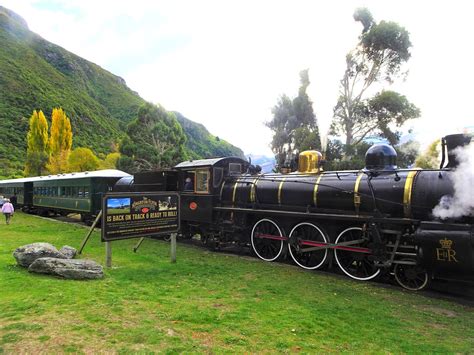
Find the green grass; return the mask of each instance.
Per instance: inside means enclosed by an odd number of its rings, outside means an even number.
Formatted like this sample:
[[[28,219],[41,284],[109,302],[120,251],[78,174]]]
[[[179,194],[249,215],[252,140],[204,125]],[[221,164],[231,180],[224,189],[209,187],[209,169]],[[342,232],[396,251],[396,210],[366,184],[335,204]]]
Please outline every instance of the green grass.
[[[47,241],[59,247],[66,244],[78,247],[87,229],[17,213],[9,226],[0,224],[0,353],[135,352],[197,353],[288,352],[320,353],[333,352],[383,353],[392,352],[468,353],[474,350],[474,309],[445,301],[436,300],[403,291],[383,288],[367,283],[358,283],[331,275],[305,271],[289,265],[260,262],[255,259],[209,252],[189,246],[178,245],[178,260],[176,264],[169,263],[169,243],[147,239],[135,255],[131,250],[136,240],[113,242],[113,268],[107,270],[104,280],[84,281],[64,280],[43,275],[31,274],[16,265],[12,253],[16,247],[32,242]],[[99,234],[95,232],[83,256],[103,263],[105,257]]]

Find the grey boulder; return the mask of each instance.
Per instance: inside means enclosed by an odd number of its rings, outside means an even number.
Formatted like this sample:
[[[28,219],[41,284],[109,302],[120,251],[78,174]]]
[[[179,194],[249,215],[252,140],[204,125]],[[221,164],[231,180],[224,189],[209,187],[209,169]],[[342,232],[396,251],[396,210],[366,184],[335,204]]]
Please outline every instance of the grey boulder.
[[[83,279],[98,279],[103,277],[103,269],[101,265],[92,260],[80,259],[62,259],[50,257],[36,259],[29,267],[27,271],[38,273],[49,274],[63,277],[67,279],[74,279],[78,280]]]
[[[65,245],[59,251],[60,253],[64,255],[66,259],[72,259],[76,256],[77,252],[77,250],[71,246]]]
[[[36,259],[41,258],[47,257],[60,258],[65,258],[65,256],[58,251],[52,244],[48,243],[33,243],[19,247],[14,251],[13,255],[19,265],[25,267],[29,267]]]

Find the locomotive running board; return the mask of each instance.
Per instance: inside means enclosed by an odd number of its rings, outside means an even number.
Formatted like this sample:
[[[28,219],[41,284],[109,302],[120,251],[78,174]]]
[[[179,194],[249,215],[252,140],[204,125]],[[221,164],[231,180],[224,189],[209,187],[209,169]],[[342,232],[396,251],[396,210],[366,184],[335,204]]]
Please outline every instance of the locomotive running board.
[[[417,221],[417,220],[406,218],[392,218],[376,217],[369,215],[358,215],[336,214],[317,213],[309,212],[300,212],[286,211],[274,210],[260,209],[246,208],[224,207],[214,207],[213,209],[216,211],[241,212],[251,213],[256,214],[277,215],[281,215],[297,217],[310,218],[316,218],[337,220],[365,222],[370,221],[384,223],[391,222],[389,223],[404,224],[410,224]]]

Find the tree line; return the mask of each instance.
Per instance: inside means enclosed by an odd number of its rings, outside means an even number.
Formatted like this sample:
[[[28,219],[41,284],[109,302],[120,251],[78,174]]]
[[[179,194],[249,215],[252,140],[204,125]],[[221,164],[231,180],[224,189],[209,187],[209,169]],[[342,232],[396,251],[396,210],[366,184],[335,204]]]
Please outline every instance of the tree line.
[[[405,123],[420,116],[420,109],[400,93],[385,88],[397,79],[406,77],[407,73],[402,71],[404,65],[411,56],[410,49],[412,45],[408,31],[397,23],[386,21],[376,22],[368,9],[359,7],[354,13],[354,20],[361,23],[362,29],[355,48],[346,55],[346,67],[339,86],[339,95],[333,111],[333,117],[329,132],[321,132],[336,137],[321,144],[321,137],[311,101],[305,91],[310,83],[307,69],[300,72],[301,85],[297,96],[292,100],[285,94],[281,95],[272,111],[273,118],[265,124],[274,132],[271,146],[278,168],[288,163],[284,161],[303,150],[316,149],[325,152],[328,169],[358,169],[364,166],[364,154],[370,145],[365,141],[370,135],[385,139],[398,150],[399,158],[399,166],[412,166],[418,155],[419,145],[412,141],[399,146],[401,133],[398,129]],[[422,168],[435,164],[432,158],[422,157],[417,161]],[[433,156],[433,148],[425,154]],[[384,88],[374,93],[376,87]]]
[[[29,129],[27,135],[27,155],[24,172],[25,176],[36,176],[72,172],[91,171],[99,169],[112,169],[117,168],[132,173],[170,167],[188,158],[185,148],[186,137],[181,126],[173,113],[165,110],[162,106],[149,103],[145,103],[138,111],[136,118],[129,123],[123,139],[112,147],[112,151],[102,160],[97,157],[92,150],[86,147],[78,147],[72,150],[73,136],[71,121],[62,108],[53,108],[51,116],[51,127],[42,110],[34,110],[29,122]]]

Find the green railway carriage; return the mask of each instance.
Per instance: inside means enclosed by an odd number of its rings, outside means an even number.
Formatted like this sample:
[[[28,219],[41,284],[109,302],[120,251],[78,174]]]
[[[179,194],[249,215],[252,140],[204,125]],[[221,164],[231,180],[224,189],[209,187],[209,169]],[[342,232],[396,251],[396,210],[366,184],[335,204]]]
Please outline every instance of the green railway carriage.
[[[83,220],[88,221],[92,219],[101,210],[101,200],[103,195],[111,190],[117,180],[128,175],[128,174],[118,170],[101,170],[99,171],[75,173],[52,175],[33,178],[33,206],[41,212],[57,212],[66,214],[74,212],[81,214]]]
[[[33,185],[32,178],[22,178],[16,179],[4,180],[0,181],[0,195],[10,199],[13,195],[17,195],[17,206],[24,208],[29,208],[32,204],[32,195]]]

